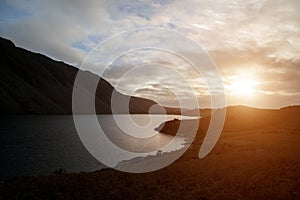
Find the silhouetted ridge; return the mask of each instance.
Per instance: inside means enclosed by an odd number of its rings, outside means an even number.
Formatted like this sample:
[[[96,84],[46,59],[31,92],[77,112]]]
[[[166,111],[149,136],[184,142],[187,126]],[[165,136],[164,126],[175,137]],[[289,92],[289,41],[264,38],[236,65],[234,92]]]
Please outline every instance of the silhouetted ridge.
[[[0,37],[0,63],[1,67],[0,74],[0,109],[2,114],[72,114],[72,92],[74,83],[78,69],[62,62],[56,61],[41,54],[35,53],[29,51],[15,46],[13,42]],[[106,80],[100,79],[95,97],[96,113],[111,113],[111,95],[114,89]],[[146,99],[136,97],[132,97],[130,101],[130,113],[148,113],[149,108],[157,102]],[[98,79],[98,76],[88,71],[84,71],[83,75],[87,81],[90,79]],[[127,96],[117,92],[120,98],[126,98]],[[89,90],[87,83],[86,89]]]

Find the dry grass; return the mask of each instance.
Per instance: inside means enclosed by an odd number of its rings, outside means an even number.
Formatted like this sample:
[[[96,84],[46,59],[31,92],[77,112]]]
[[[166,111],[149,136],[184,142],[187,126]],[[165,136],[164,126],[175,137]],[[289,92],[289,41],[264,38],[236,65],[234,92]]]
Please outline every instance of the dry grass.
[[[1,184],[1,199],[300,199],[300,111],[299,107],[295,107],[277,111],[273,111],[238,108],[229,108],[224,130],[219,141],[211,153],[205,159],[199,159],[197,155],[203,137],[207,121],[202,120],[198,134],[190,149],[178,160],[169,166],[161,170],[143,174],[130,174],[112,170],[105,170],[89,173],[55,175],[46,177],[31,177],[15,179]],[[162,131],[169,132],[172,122],[166,124],[166,126]]]

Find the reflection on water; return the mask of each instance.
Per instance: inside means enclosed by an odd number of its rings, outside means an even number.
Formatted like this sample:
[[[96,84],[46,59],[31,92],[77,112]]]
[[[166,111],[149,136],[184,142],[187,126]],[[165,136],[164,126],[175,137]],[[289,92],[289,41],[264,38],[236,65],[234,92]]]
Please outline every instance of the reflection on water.
[[[57,169],[64,169],[68,172],[93,171],[106,167],[89,154],[81,142],[77,134],[74,124],[72,116],[51,116],[1,116],[0,121],[0,143],[1,147],[0,160],[1,164],[0,179],[4,179],[18,176],[39,175],[47,175],[52,173]],[[171,120],[176,116],[169,116],[162,118],[162,116],[151,116],[151,122],[148,115],[133,115],[131,119],[141,127],[147,127],[147,131],[140,132],[137,130],[132,130],[127,134],[121,134],[120,130],[117,126],[123,126],[114,122],[112,115],[99,115],[98,120],[112,142],[116,144],[120,147],[133,152],[149,152],[159,149],[170,142],[173,137],[156,132],[154,128],[158,127],[162,119]],[[184,138],[175,138],[176,144],[168,149],[171,151],[182,147],[182,143],[184,143]],[[122,157],[112,157],[112,162],[116,164],[125,159]],[[115,118],[122,118],[122,115],[116,115]],[[82,116],[88,118],[91,116]],[[175,118],[181,118],[179,115]],[[130,127],[125,128],[130,130]],[[134,137],[139,136],[139,138]]]
[[[186,117],[181,116],[167,115],[151,115],[150,119],[148,115],[113,115],[102,115],[97,117],[100,124],[106,135],[112,143],[124,150],[131,152],[138,153],[142,153],[142,156],[155,155],[158,150],[162,149],[166,152],[168,152],[180,149],[184,147],[185,138],[181,137],[175,137],[168,135],[159,133],[159,132],[153,129],[157,128],[163,121],[174,119],[175,117],[181,119]],[[120,152],[116,154],[108,160],[110,166],[115,166],[121,161],[125,160],[129,160],[135,157],[134,155]],[[106,151],[103,149],[101,150],[101,146],[99,146],[93,151]],[[115,120],[112,120],[114,116]]]

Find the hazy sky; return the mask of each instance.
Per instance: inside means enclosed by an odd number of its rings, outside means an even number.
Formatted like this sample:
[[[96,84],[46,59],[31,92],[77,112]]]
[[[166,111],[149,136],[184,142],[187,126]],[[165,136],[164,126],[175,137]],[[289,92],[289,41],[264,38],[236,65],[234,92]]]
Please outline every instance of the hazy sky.
[[[105,1],[94,0],[80,1],[54,0],[50,1],[36,0],[2,0],[0,4],[0,35],[14,41],[16,45],[33,51],[42,53],[55,59],[64,61],[79,67],[86,56],[97,44],[115,34],[135,28],[144,27],[161,27],[179,31],[201,45],[208,53],[216,64],[223,81],[228,105],[237,104],[242,104],[259,107],[280,107],[292,104],[300,104],[300,0],[247,0],[233,1],[217,0],[213,1],[205,0],[190,1],[156,0],[113,0]],[[198,96],[203,106],[209,106],[209,94],[201,77],[183,60],[179,57],[166,52],[141,50],[116,60],[104,75],[113,85],[129,69],[138,64],[157,63],[171,68],[178,71],[187,80]],[[157,78],[152,80],[146,79],[150,74],[136,74],[127,78],[119,89],[126,93],[131,90],[135,90],[135,95],[151,98],[164,103],[172,101],[170,92],[167,88],[174,87],[183,97],[188,90],[176,78],[162,70],[154,70],[152,76]],[[153,41],[146,35],[137,39],[144,41]],[[187,44],[186,51],[192,54],[196,54]],[[149,68],[157,69],[157,66],[149,64]]]

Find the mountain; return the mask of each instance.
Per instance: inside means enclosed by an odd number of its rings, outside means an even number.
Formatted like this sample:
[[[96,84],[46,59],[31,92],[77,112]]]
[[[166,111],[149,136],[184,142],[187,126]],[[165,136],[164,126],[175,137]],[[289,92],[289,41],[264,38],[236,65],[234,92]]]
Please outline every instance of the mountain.
[[[72,114],[72,95],[74,82],[79,69],[62,62],[56,61],[41,54],[35,53],[29,51],[15,46],[13,42],[0,37],[0,110],[1,114]],[[95,96],[95,105],[97,114],[107,114],[111,113],[111,96],[114,89],[106,80],[100,78],[97,89]],[[117,99],[123,99],[130,98],[129,109],[130,113],[148,113],[150,107],[156,104],[154,101],[142,98],[126,96],[116,91]],[[97,75],[87,71],[81,71],[85,81],[83,86],[86,91],[90,91],[89,84],[89,80],[99,79]],[[91,112],[83,110],[80,112],[87,114]],[[117,113],[124,113],[124,110],[117,110]]]

